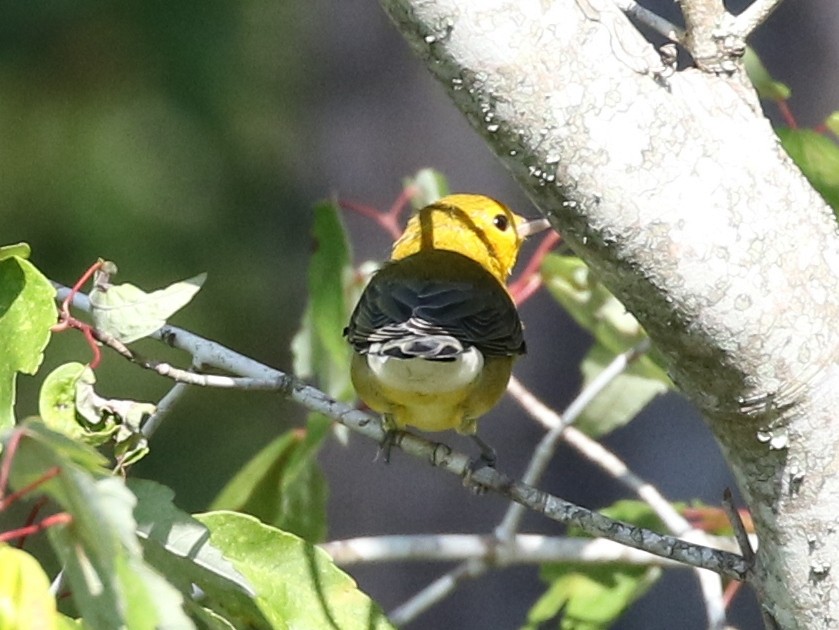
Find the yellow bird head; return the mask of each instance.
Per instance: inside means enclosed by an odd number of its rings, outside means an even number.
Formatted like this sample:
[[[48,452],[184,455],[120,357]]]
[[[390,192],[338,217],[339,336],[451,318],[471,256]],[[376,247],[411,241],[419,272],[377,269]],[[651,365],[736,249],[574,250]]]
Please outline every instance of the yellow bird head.
[[[458,252],[478,262],[503,285],[515,264],[519,249],[526,237],[549,226],[545,219],[529,221],[514,213],[503,204],[486,196],[471,194],[455,194],[444,197],[420,210],[411,217],[403,234],[394,244],[391,259],[398,260],[427,249],[440,249]]]

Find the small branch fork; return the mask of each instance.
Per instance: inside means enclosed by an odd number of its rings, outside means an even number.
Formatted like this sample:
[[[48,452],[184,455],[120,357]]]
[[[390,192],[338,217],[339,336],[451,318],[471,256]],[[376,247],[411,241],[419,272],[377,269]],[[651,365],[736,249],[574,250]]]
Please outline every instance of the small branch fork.
[[[730,74],[738,68],[737,62],[745,50],[745,41],[772,13],[780,4],[782,0],[755,0],[741,13],[735,16],[727,12],[722,0],[678,0],[686,25],[684,30],[631,0],[614,0],[615,4],[632,19],[687,49],[699,67],[705,70],[719,74]]]
[[[739,555],[691,543],[613,520],[507,477],[495,469],[487,468],[472,471],[471,460],[465,454],[453,451],[449,446],[407,433],[400,436],[396,443],[402,450],[435,466],[485,487],[553,520],[574,525],[593,537],[602,537],[666,558],[705,568],[737,580],[745,580],[750,570],[748,563]],[[357,409],[328,397],[325,393],[285,373],[267,366],[216,343],[177,327],[165,325],[151,337],[190,354],[195,364],[223,370],[238,376],[203,378],[187,372],[190,385],[234,387],[239,385],[252,389],[275,391],[313,411],[321,413],[380,444],[386,437],[378,416]],[[185,373],[169,366],[163,370],[157,363],[154,370],[178,382]],[[77,292],[72,298],[73,307],[89,311],[90,305],[87,296]],[[58,286],[58,299],[65,300],[71,293],[69,288]]]

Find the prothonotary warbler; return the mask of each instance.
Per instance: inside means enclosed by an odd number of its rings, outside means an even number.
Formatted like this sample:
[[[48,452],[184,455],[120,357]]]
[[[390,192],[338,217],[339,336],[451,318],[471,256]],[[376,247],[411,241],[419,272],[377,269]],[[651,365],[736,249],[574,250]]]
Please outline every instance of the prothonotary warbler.
[[[414,213],[401,237],[394,243],[391,258],[372,278],[362,294],[344,333],[354,349],[350,377],[358,395],[371,409],[384,414],[389,432],[410,426],[429,432],[451,429],[474,436],[484,454],[491,450],[475,435],[477,419],[494,407],[506,390],[515,358],[525,352],[522,325],[515,305],[505,285],[525,237],[548,227],[546,219],[527,221],[496,200],[476,194],[452,194]]]

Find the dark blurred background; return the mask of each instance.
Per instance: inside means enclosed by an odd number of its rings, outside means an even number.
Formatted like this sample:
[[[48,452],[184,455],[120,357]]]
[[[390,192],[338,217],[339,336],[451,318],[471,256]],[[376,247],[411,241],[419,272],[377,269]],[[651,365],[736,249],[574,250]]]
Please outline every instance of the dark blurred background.
[[[525,215],[536,212],[399,37],[374,0],[109,1],[57,0],[50,2],[3,3],[0,46],[0,242],[31,242],[34,262],[54,280],[71,283],[100,256],[118,262],[122,280],[150,290],[206,270],[210,276],[201,294],[173,322],[281,369],[291,369],[289,343],[303,312],[312,202],[332,194],[386,208],[400,192],[402,178],[427,165],[444,171],[456,191],[478,191],[500,198]],[[331,484],[330,538],[377,534],[491,531],[507,505],[497,497],[473,497],[455,479],[396,453],[390,466],[374,463],[375,445],[352,437],[347,447],[331,441],[321,457]],[[151,453],[134,471],[175,488],[180,507],[202,511],[232,473],[272,437],[303,420],[303,410],[267,394],[195,390],[184,399],[153,440]],[[716,445],[696,413],[675,394],[656,401],[634,422],[604,441],[672,500],[700,499],[716,505],[731,480]],[[784,3],[752,42],[772,73],[793,88],[792,107],[802,125],[814,125],[839,106],[837,74],[839,7],[830,0]],[[589,342],[544,294],[523,306],[532,352],[518,364],[517,375],[549,404],[561,410],[580,384],[577,366]],[[469,584],[410,626],[414,628],[517,628],[541,589],[534,567],[501,570]],[[620,629],[702,628],[703,616],[692,573],[672,570],[617,624]],[[627,495],[620,487],[566,448],[560,449],[544,482],[546,489],[595,509]],[[498,447],[501,469],[519,475],[542,431],[506,400],[482,424],[483,437]],[[353,568],[353,576],[389,611],[449,567],[411,564]],[[157,401],[170,384],[107,353],[98,374],[103,395]],[[88,361],[88,351],[78,335],[64,334],[51,343],[41,376],[21,381],[18,414],[36,413],[38,379],[54,366],[71,359]],[[390,239],[367,220],[347,215],[357,260],[385,257]],[[731,624],[743,628],[759,628],[752,595],[741,594],[732,609]],[[556,524],[528,515],[524,531],[557,533]],[[160,346],[140,341],[137,349],[160,357]],[[677,20],[675,3],[661,2],[660,11]]]

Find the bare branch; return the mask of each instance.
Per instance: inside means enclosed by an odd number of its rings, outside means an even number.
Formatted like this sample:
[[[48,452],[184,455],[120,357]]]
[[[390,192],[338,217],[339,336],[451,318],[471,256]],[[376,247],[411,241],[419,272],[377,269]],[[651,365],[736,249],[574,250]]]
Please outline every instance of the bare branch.
[[[640,5],[633,0],[615,0],[618,7],[630,17],[639,23],[648,27],[675,43],[683,43],[685,36],[684,29],[671,23],[652,11]]]
[[[525,564],[540,564],[546,562],[581,562],[595,564],[619,563],[632,565],[690,569],[687,565],[669,560],[601,538],[595,540],[572,537],[554,537],[532,534],[518,534],[512,538],[509,545],[499,546],[493,536],[469,534],[429,534],[431,535],[374,536],[332,541],[319,545],[341,566],[411,561],[430,561],[445,562],[483,559],[493,566],[501,567]],[[714,544],[721,549],[734,552],[739,547],[734,539],[715,537]]]
[[[751,5],[733,19],[733,32],[741,38],[745,39],[772,14],[777,7],[781,4],[782,0],[754,0]]]
[[[172,387],[156,405],[156,410],[145,422],[142,427],[141,432],[147,439],[151,437],[160,425],[163,420],[169,414],[176,403],[185,394],[188,389],[187,383],[176,382]]]
[[[734,532],[735,538],[738,542],[740,549],[740,553],[747,562],[754,562],[755,553],[751,543],[742,518],[733,501],[732,491],[727,487],[724,493],[722,505],[725,512],[732,526]]]
[[[459,585],[467,580],[473,579],[485,573],[488,567],[487,563],[477,560],[467,560],[428,585],[408,600],[389,613],[388,617],[396,627],[401,627],[411,621],[446,597],[455,590]]]
[[[542,439],[536,449],[523,478],[523,482],[531,485],[538,482],[553,455],[564,430],[575,421],[588,405],[634,361],[649,349],[649,339],[644,339],[638,346],[616,356],[604,370],[575,398],[562,415],[558,415],[529,392],[514,376],[511,380],[508,390],[532,416],[541,418],[550,431]],[[513,534],[517,529],[524,512],[523,505],[512,505],[508,510],[501,525],[496,530],[496,535],[503,541]]]

